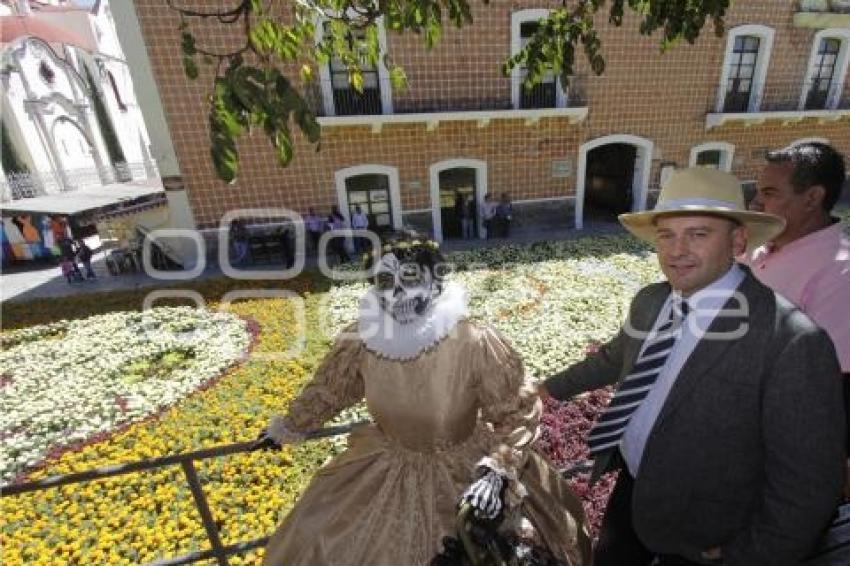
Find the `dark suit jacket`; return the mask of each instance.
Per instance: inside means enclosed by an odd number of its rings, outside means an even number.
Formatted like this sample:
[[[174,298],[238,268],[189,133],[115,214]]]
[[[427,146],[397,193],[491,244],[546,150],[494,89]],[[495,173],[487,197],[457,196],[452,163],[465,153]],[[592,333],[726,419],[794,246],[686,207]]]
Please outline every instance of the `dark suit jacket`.
[[[798,563],[814,544],[840,500],[844,474],[844,415],[839,364],[830,338],[803,313],[755,279],[745,267],[746,275],[738,290],[748,302],[747,316],[715,317],[709,332],[746,331],[736,340],[701,340],[683,367],[647,439],[633,493],[633,522],[640,539],[654,552],[676,554],[697,560],[701,551],[721,546],[728,566],[778,566]],[[666,282],[642,288],[631,304],[628,322],[614,339],[589,358],[546,380],[545,387],[554,398],[565,400],[578,393],[619,382],[631,371],[643,339],[630,337],[625,328],[649,331],[671,289]],[[610,468],[613,450],[597,459],[595,475]],[[739,307],[731,299],[726,309]]]

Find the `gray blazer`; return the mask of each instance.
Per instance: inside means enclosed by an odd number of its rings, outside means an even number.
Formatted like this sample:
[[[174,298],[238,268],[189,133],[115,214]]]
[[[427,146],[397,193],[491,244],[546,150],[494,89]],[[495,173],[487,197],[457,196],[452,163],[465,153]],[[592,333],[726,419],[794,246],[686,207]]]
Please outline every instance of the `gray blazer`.
[[[654,552],[676,554],[698,561],[701,551],[721,546],[727,566],[777,566],[797,564],[813,546],[840,501],[844,477],[844,443],[845,427],[840,371],[834,347],[825,333],[789,302],[762,284],[745,268],[746,275],[738,290],[749,301],[748,317],[717,317],[709,328],[711,332],[731,331],[746,323],[746,333],[734,340],[702,340],[684,365],[647,439],[633,494],[633,524],[642,542]],[[593,356],[546,380],[545,387],[554,398],[565,400],[581,392],[619,383],[631,370],[643,342],[622,330]],[[642,288],[631,304],[628,323],[637,330],[649,331],[671,289],[666,282]],[[594,478],[612,467],[612,450],[595,461]]]

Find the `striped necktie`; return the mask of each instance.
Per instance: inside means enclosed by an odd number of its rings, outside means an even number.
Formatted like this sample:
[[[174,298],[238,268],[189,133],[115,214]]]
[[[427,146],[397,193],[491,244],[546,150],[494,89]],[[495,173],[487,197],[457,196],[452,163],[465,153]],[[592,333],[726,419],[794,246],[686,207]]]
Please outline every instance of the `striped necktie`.
[[[623,433],[631,417],[652,388],[675,345],[681,324],[688,312],[688,305],[683,300],[679,305],[674,301],[668,320],[659,327],[655,335],[649,340],[628,376],[623,381],[608,406],[591,429],[587,440],[591,455],[596,455],[618,444]]]

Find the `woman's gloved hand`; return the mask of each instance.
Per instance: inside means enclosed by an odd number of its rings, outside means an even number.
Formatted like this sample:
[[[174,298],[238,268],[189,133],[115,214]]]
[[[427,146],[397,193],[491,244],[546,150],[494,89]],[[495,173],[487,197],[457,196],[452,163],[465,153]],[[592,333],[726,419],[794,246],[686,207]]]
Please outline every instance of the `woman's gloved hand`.
[[[482,465],[479,469],[479,479],[470,485],[461,497],[460,504],[467,502],[472,506],[476,517],[486,519],[495,519],[502,511],[504,507],[504,493],[507,486],[507,480],[503,475],[488,467]]]
[[[251,450],[263,450],[280,449],[282,446],[269,436],[267,429],[262,429],[257,438],[252,445]]]
[[[274,416],[268,427],[262,430],[253,444],[252,449],[255,450],[262,449],[266,450],[273,449],[281,449],[282,445],[297,443],[301,442],[304,438],[303,434],[293,431],[288,427],[285,420],[279,416]]]

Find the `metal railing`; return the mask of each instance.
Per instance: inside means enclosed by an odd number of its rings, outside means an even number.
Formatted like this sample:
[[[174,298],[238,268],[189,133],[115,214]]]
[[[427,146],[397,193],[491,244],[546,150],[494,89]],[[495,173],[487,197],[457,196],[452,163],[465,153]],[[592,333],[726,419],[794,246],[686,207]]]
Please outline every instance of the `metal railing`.
[[[390,113],[384,102],[389,99],[393,114],[510,110],[514,109],[512,101],[513,79],[495,74],[485,76],[421,78],[410,77],[406,89],[394,89],[388,79],[379,79],[359,93],[353,87],[343,88],[329,80],[318,80],[303,86],[302,92],[310,107],[318,116],[367,115]],[[520,86],[519,108],[555,108],[559,102],[554,79],[539,84],[527,91]],[[563,98],[568,108],[586,106],[587,77],[575,76],[570,81]]]
[[[816,81],[810,81],[804,84],[805,99],[804,106],[804,110],[822,110],[842,107],[840,98],[843,90],[843,85],[835,81],[818,80]],[[845,104],[845,108],[850,105]]]
[[[202,560],[214,558],[220,566],[225,566],[229,564],[227,557],[263,546],[268,542],[268,536],[224,546],[195,468],[194,461],[207,459],[257,450],[255,441],[229,444],[195,451],[139,461],[96,468],[82,472],[52,476],[35,481],[10,485],[2,488],[0,497],[10,497],[25,493],[41,491],[66,485],[83,483],[131,473],[147,471],[173,465],[180,465],[183,471],[195,504],[198,510],[211,548],[207,550],[191,552],[178,556],[147,563],[143,566],[173,566],[192,563]],[[304,435],[304,440],[314,440],[348,433],[356,427],[369,423],[369,420],[312,430]]]
[[[557,104],[556,82],[554,79],[542,82],[535,85],[529,90],[520,85],[520,91],[519,95],[520,101],[520,108],[525,109],[532,109],[555,108]]]
[[[260,537],[256,539],[224,545],[193,462],[261,449],[255,441],[235,443],[173,455],[127,463],[101,467],[81,472],[51,476],[39,480],[5,486],[0,491],[0,497],[11,497],[26,493],[42,491],[68,485],[88,482],[131,473],[147,471],[173,465],[180,465],[183,471],[195,504],[200,516],[211,548],[207,550],[190,552],[182,555],[146,563],[141,566],[174,566],[193,563],[213,557],[220,566],[228,566],[228,556],[245,552],[266,545],[270,536]],[[319,439],[350,433],[355,427],[372,424],[366,420],[312,430],[304,434],[304,441]],[[559,471],[566,480],[592,470],[593,464],[592,460],[584,460]]]
[[[157,165],[152,161],[121,163],[100,169],[92,167],[69,169],[61,171],[38,171],[23,173],[10,172],[0,176],[0,203],[20,199],[69,192],[89,187],[98,187],[108,184],[158,178]]]
[[[797,4],[799,12],[826,13],[850,13],[850,1],[846,0],[799,0]]]
[[[343,88],[333,87],[333,102],[335,111],[335,115],[341,116],[346,115],[373,115],[382,114],[382,105],[380,88],[376,86],[374,87],[364,87],[362,92],[358,92],[352,87]]]
[[[729,79],[725,86],[723,98],[719,107],[713,104],[708,112],[745,113],[779,111],[824,110],[841,110],[850,109],[850,89],[843,89],[843,83],[834,80],[830,82],[818,80],[801,81],[797,82],[785,81],[758,83],[750,81],[743,84],[741,79]]]

